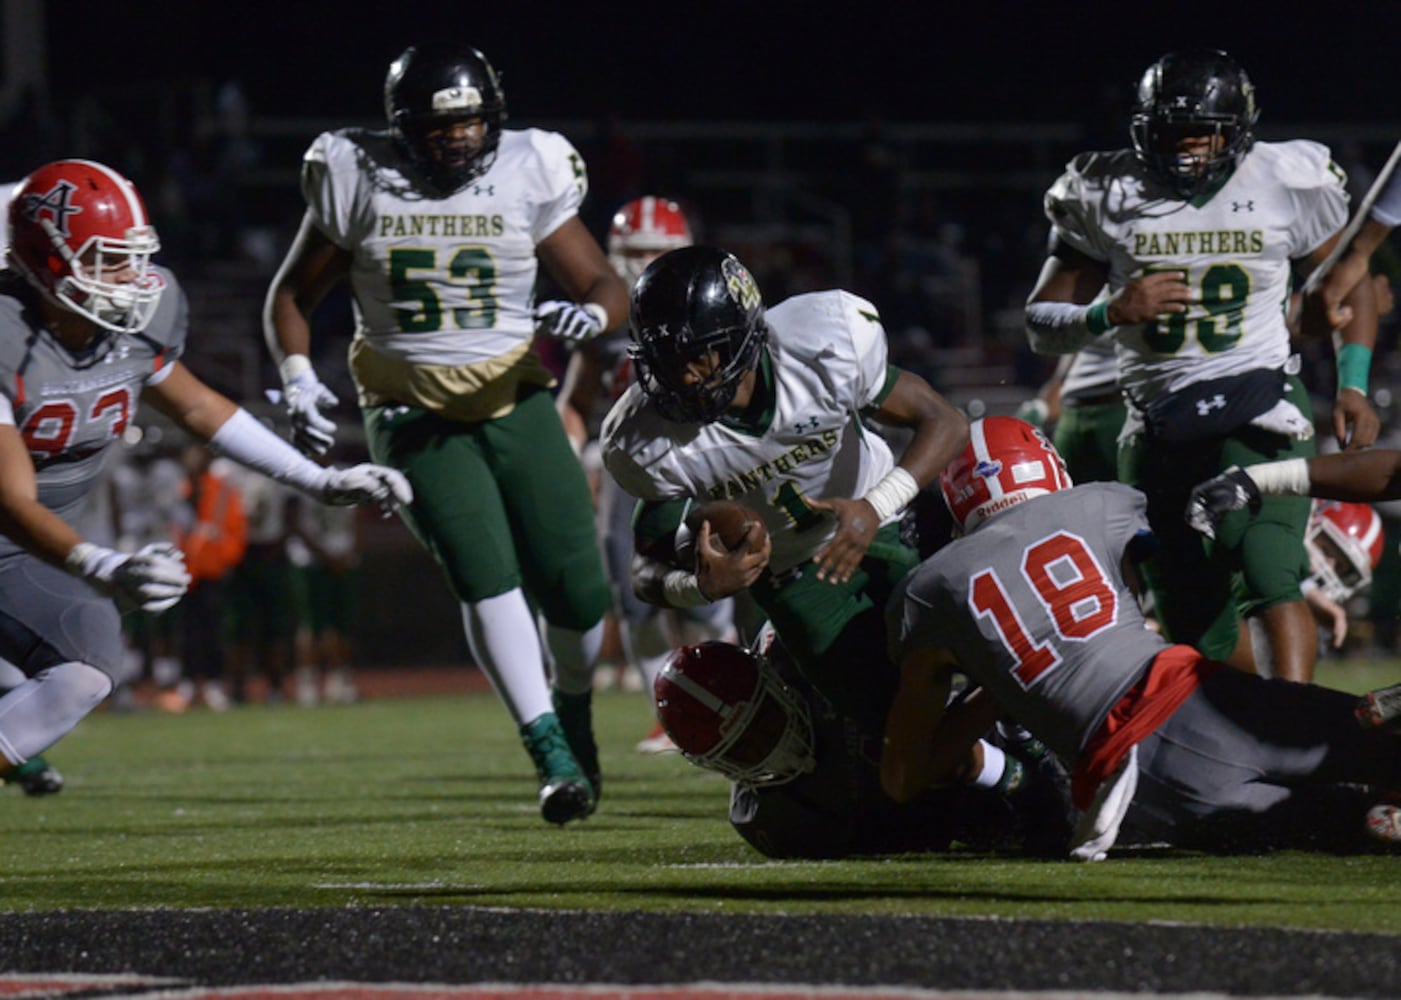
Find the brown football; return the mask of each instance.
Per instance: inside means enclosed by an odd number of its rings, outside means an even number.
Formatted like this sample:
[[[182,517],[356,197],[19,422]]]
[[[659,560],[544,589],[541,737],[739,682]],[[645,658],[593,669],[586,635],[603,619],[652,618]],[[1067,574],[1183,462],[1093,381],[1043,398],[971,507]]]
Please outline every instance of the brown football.
[[[726,549],[733,551],[745,544],[752,551],[762,546],[767,535],[767,529],[758,514],[746,505],[727,499],[701,502],[689,512],[685,523],[692,540],[698,536],[702,522],[709,521],[713,537],[717,536]]]

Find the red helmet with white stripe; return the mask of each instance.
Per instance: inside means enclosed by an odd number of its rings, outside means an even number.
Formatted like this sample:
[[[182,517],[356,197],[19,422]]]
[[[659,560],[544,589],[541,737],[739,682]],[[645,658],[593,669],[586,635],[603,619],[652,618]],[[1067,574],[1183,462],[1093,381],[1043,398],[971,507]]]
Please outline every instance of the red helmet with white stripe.
[[[811,715],[804,700],[782,679],[768,657],[728,642],[709,641],[677,649],[654,680],[654,696],[659,722],[684,755],[695,764],[749,784],[778,784],[790,781],[813,768]]]
[[[143,329],[153,316],[166,283],[151,267],[151,256],[159,251],[159,240],[135,185],[113,169],[93,161],[72,159],[54,162],[39,168],[23,180],[11,198],[8,216],[10,231],[9,261],[49,302],[79,314],[110,331],[127,332]]]
[[[1334,602],[1343,603],[1370,585],[1373,571],[1383,557],[1384,533],[1381,517],[1369,504],[1319,500],[1313,506],[1305,541],[1310,560],[1312,574],[1310,578]]]
[[[693,238],[690,226],[679,205],[673,201],[653,196],[645,196],[626,203],[615,213],[609,231],[607,244],[610,262],[619,275],[631,286],[651,262],[666,251],[691,245]]]
[[[964,534],[970,531],[993,515],[1031,498],[1071,487],[1072,482],[1056,449],[1039,429],[1014,417],[995,416],[974,421],[970,426],[970,443],[943,471],[940,478],[941,491],[954,520]]]

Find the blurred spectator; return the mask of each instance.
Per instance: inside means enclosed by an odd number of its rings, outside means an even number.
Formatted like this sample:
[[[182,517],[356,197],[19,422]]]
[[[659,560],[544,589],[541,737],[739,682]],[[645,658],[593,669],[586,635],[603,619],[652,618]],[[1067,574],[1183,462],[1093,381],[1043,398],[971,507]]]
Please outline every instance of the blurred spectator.
[[[182,711],[198,696],[211,710],[222,711],[229,707],[228,694],[224,691],[226,579],[244,556],[247,540],[247,523],[240,494],[228,476],[213,469],[213,453],[202,444],[189,444],[180,455],[186,477],[180,490],[187,506],[172,532],[194,582],[180,604],[184,677],[172,692],[164,692],[158,704],[167,710]]]
[[[229,634],[228,680],[230,696],[239,704],[249,700],[249,688],[259,675],[265,682],[265,701],[276,704],[284,699],[284,682],[290,671],[296,614],[292,564],[289,559],[290,507],[295,491],[258,474],[235,469],[233,482],[242,500],[247,526],[247,543],[244,555],[228,576],[226,597]]]
[[[308,708],[320,703],[343,704],[355,701],[359,695],[354,682],[352,637],[360,598],[360,565],[359,516],[354,508],[334,508],[302,502],[295,496],[288,508],[289,530],[288,552],[293,569],[292,578],[299,620],[295,637],[296,662],[295,693],[297,704]]]

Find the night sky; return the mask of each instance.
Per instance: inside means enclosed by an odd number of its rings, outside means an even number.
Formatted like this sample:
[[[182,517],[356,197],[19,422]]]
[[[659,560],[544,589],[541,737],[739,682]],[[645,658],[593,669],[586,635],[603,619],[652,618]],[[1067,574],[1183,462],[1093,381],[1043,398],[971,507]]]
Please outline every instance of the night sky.
[[[256,113],[377,117],[383,76],[390,59],[416,38],[454,34],[482,49],[503,74],[513,116],[519,122],[615,114],[637,120],[855,120],[877,111],[891,121],[1076,121],[1128,93],[1140,72],[1163,51],[1199,44],[1225,48],[1241,60],[1256,82],[1265,119],[1280,122],[1401,121],[1401,75],[1395,58],[1401,39],[1401,3],[1135,3],[889,2],[833,3],[679,0],[660,2],[375,3],[359,14],[355,3],[93,3],[45,3],[54,96],[63,102],[108,80],[180,84],[199,77],[241,80]]]

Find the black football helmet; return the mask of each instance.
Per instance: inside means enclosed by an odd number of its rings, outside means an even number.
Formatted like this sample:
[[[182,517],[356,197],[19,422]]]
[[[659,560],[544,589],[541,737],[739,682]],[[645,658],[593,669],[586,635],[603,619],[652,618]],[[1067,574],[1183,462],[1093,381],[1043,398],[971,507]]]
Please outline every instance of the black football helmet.
[[[768,334],[761,295],[753,277],[734,255],[718,248],[698,245],[672,250],[653,261],[640,276],[631,294],[630,324],[633,343],[630,350],[642,389],[665,419],[682,423],[712,423],[731,405],[744,374],[756,368]],[[708,356],[710,376],[703,381],[688,380],[688,367]]]
[[[1217,50],[1194,50],[1165,54],[1142,74],[1131,124],[1132,144],[1141,163],[1185,200],[1208,189],[1233,169],[1254,142],[1253,129],[1259,116],[1254,87],[1243,68],[1227,53]],[[1223,138],[1220,148],[1204,156],[1184,154],[1177,145],[1182,138],[1212,134]]]
[[[499,76],[481,52],[463,44],[438,42],[408,47],[390,66],[385,83],[385,114],[421,175],[441,197],[454,193],[490,168],[500,142],[502,122],[506,119],[506,103]],[[481,118],[487,130],[480,145],[433,134],[456,121]]]

